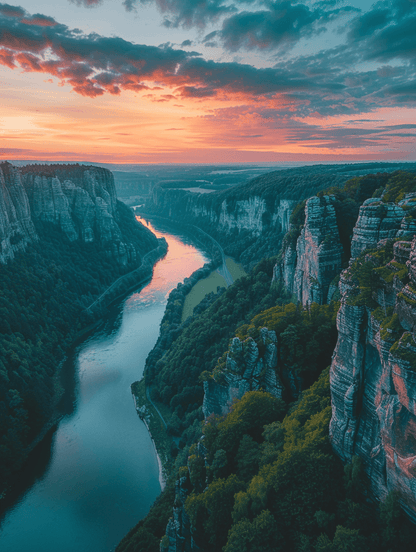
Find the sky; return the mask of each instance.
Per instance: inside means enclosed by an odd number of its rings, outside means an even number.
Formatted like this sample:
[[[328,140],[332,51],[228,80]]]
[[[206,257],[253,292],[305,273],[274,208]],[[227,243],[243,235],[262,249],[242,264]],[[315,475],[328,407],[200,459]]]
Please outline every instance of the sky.
[[[416,161],[416,0],[369,1],[365,0],[41,0],[21,0],[13,4],[0,3],[0,160],[27,159],[116,163],[218,163],[343,162],[379,160]]]

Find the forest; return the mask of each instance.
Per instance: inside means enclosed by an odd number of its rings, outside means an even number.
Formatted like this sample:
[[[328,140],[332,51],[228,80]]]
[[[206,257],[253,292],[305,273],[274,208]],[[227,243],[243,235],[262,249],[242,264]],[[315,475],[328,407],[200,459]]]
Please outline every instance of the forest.
[[[279,281],[271,283],[273,266],[280,256],[262,260],[249,274],[209,301],[207,307],[180,326],[176,324],[169,340],[149,355],[144,377],[154,399],[168,407],[171,413],[169,432],[180,438],[167,487],[147,515],[119,544],[116,552],[157,551],[167,552],[172,542],[185,551],[191,537],[200,550],[208,552],[261,552],[268,550],[295,552],[406,552],[414,549],[415,528],[400,508],[400,494],[391,491],[383,502],[375,502],[360,457],[354,456],[351,463],[343,465],[330,446],[328,427],[332,412],[328,368],[337,338],[336,321],[339,302],[334,300],[328,305],[313,304],[304,307],[292,301]],[[246,393],[225,416],[212,416],[201,423],[202,382],[210,377],[221,383],[231,337],[238,336],[241,340],[254,339],[263,355],[260,331],[264,327],[275,331],[277,340],[277,371],[283,380],[286,369],[302,381],[302,392],[296,397],[287,385],[281,400],[261,390]],[[362,202],[372,196],[397,203],[407,192],[416,192],[415,175],[398,171],[392,175],[383,173],[352,178],[342,187],[332,187],[317,194],[333,193],[344,256],[344,268],[349,263],[352,231]],[[348,299],[353,304],[363,304],[374,310],[372,296],[392,274],[405,278],[396,262],[391,270],[386,267],[393,255],[393,240],[383,246],[362,254],[350,267],[351,277],[359,281],[359,294]],[[397,316],[390,307],[374,311],[394,347]],[[304,223],[304,201],[292,212],[291,229],[282,247],[298,237]],[[172,512],[181,525],[183,541],[174,540]],[[169,335],[169,318],[160,328]],[[408,216],[416,219],[415,213],[409,209]]]

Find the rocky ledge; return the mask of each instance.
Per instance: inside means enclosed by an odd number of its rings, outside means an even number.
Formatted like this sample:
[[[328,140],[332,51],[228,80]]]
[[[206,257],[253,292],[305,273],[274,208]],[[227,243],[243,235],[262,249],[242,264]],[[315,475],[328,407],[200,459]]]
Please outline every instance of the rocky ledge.
[[[4,263],[13,258],[16,252],[20,250],[24,250],[29,243],[38,239],[36,231],[32,221],[29,203],[28,199],[22,184],[20,171],[9,163],[0,163],[0,263]]]
[[[0,263],[13,258],[16,251],[25,249],[28,243],[38,238],[35,228],[36,223],[51,223],[57,226],[70,241],[80,241],[99,244],[105,255],[114,259],[122,266],[136,267],[140,265],[143,255],[158,246],[158,241],[150,231],[142,226],[138,230],[129,209],[117,201],[113,175],[109,170],[97,167],[74,165],[28,165],[18,169],[9,163],[1,163],[0,168]]]
[[[339,335],[331,367],[332,418],[330,425],[330,436],[334,449],[343,461],[351,461],[352,455],[360,455],[370,482],[372,493],[379,499],[383,499],[389,491],[396,490],[400,492],[403,507],[416,523],[416,341],[415,337],[416,317],[416,238],[413,242],[401,241],[381,241],[377,248],[363,254],[342,274],[340,285],[342,299],[337,321]],[[392,225],[388,222],[383,231],[389,233]],[[394,218],[396,211],[390,208],[390,221]],[[365,234],[357,232],[356,248],[359,237]]]
[[[219,415],[226,415],[234,401],[240,399],[247,391],[263,389],[278,398],[282,398],[283,386],[276,372],[277,364],[277,349],[276,345],[277,339],[274,331],[270,331],[263,327],[260,331],[260,341],[259,345],[250,337],[242,341],[238,337],[234,337],[231,343],[230,350],[226,353],[225,358],[221,358],[212,376],[204,382],[204,389],[203,412],[206,419],[212,414]],[[259,346],[264,351],[260,355]]]

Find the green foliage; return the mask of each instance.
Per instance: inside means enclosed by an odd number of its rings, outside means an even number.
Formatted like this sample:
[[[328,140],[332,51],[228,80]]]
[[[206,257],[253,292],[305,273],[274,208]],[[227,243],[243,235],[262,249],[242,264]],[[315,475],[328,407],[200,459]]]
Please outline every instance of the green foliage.
[[[205,372],[212,373],[218,359],[228,347],[229,340],[234,336],[237,326],[251,320],[255,314],[277,302],[287,301],[287,295],[280,286],[270,286],[274,262],[271,258],[263,261],[247,276],[241,278],[231,286],[208,308],[196,317],[176,330],[175,336],[168,339],[149,355],[146,365],[145,377],[147,385],[152,385],[152,392],[154,397],[170,407],[177,415],[181,421],[181,426],[175,429],[180,432],[187,427],[184,417],[202,406],[203,392],[198,377]]]
[[[263,426],[282,418],[285,410],[285,405],[282,401],[263,391],[253,391],[245,394],[241,400],[235,403],[231,411],[223,420],[213,419],[204,426],[203,431],[205,436],[204,445],[208,452],[208,458],[211,462],[219,450],[225,451],[227,459],[228,473],[235,471],[239,459],[244,472],[243,478],[246,474],[244,458],[244,449],[240,449],[244,435],[257,442],[262,441]],[[249,446],[247,439],[244,446]]]
[[[283,540],[279,532],[273,516],[268,510],[264,510],[251,522],[247,519],[243,519],[232,527],[229,533],[226,546],[223,548],[224,552],[262,552],[270,550],[277,552],[285,550]]]
[[[394,240],[388,240],[386,244],[380,247],[365,250],[352,264],[346,272],[351,281],[357,284],[356,291],[351,293],[348,299],[348,304],[356,306],[366,306],[375,310],[378,306],[373,297],[373,293],[384,285],[377,269],[385,266],[393,257],[393,246]]]
[[[220,550],[225,545],[229,528],[231,524],[231,513],[234,500],[234,495],[242,489],[243,484],[234,473],[226,479],[220,479],[214,480],[204,492],[200,494],[192,494],[187,498],[185,507],[193,526],[199,528],[200,542],[202,550]]]
[[[383,202],[392,202],[397,203],[403,199],[407,193],[415,191],[416,187],[416,175],[412,173],[403,171],[397,171],[392,175],[387,184],[385,192],[383,196]]]
[[[277,366],[281,373],[284,368],[288,368],[293,372],[301,374],[304,380],[304,386],[307,387],[313,383],[319,374],[331,362],[331,355],[337,340],[336,319],[339,303],[333,302],[329,305],[319,305],[315,303],[306,307],[297,306],[292,303],[282,306],[276,306],[264,311],[255,317],[250,324],[239,328],[236,335],[243,340],[249,336],[256,340],[259,346],[260,354],[264,348],[260,339],[260,329],[266,327],[276,333],[277,339]]]

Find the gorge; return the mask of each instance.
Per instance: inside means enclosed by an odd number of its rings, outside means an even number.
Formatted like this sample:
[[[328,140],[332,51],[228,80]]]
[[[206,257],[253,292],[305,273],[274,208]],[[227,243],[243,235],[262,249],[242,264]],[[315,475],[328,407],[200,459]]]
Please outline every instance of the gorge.
[[[279,171],[226,191],[203,195],[155,186],[145,209],[183,227],[197,225],[243,263],[249,272],[230,286],[208,295],[187,319],[181,317],[185,297],[196,280],[206,277],[207,268],[171,291],[161,323],[160,336],[147,357],[142,384],[158,410],[163,413],[167,479],[166,488],[147,515],[120,542],[117,552],[152,551],[283,550],[322,552],[343,550],[345,543],[357,551],[412,551],[415,529],[402,513],[415,520],[416,500],[413,469],[416,456],[414,428],[415,315],[416,203],[415,173],[390,170],[373,174],[365,167],[346,166],[316,167]],[[55,177],[22,171],[4,186],[9,190],[19,177],[28,199],[19,214],[11,208],[12,194],[4,195],[3,250],[10,260],[28,254],[55,227],[69,252],[72,243],[98,247],[102,258],[121,267],[107,285],[129,274],[139,275],[136,260],[163,253],[163,242],[144,234],[153,248],[139,252],[128,235],[108,191],[108,176],[92,168],[75,169],[74,185],[68,184],[67,168],[60,168]],[[84,312],[88,320],[77,322],[80,327],[100,316],[124,287],[105,297],[99,309]],[[104,288],[84,292],[83,306],[91,306]],[[20,392],[8,399],[16,418],[21,401]],[[17,174],[7,166],[3,172]]]
[[[179,455],[174,507],[160,548],[165,551],[194,550],[252,550],[255,533],[258,550],[338,550],[339,541],[350,542],[353,550],[411,550],[414,529],[401,517],[399,503],[412,519],[416,501],[414,486],[413,372],[416,368],[414,333],[413,287],[415,174],[395,172],[350,179],[343,187],[332,186],[294,208],[281,252],[269,277],[265,264],[239,285],[247,295],[240,298],[238,282],[186,328],[182,329],[156,364],[149,363],[144,374],[154,393],[184,423],[175,430],[183,433],[189,452]],[[298,454],[306,454],[317,472],[325,465],[332,478],[332,490],[320,479],[303,507],[282,509],[287,497],[304,493],[315,477],[297,487],[300,475],[293,472],[286,492],[278,471],[289,469]],[[244,417],[259,400],[258,389],[270,392],[277,400],[292,403],[288,413],[273,430],[265,423],[263,435],[254,421]],[[198,405],[198,392],[189,388],[189,374],[199,374],[204,383],[203,412],[206,420],[200,437],[193,446],[186,438],[189,425],[185,420]],[[221,357],[211,345],[205,352],[204,361],[193,334],[209,344],[216,339],[212,328],[204,327],[204,319],[229,331],[227,341],[235,335]],[[319,417],[323,440],[316,435],[307,444],[294,433],[293,419],[307,425],[316,424]],[[361,503],[360,495],[382,501],[378,513]],[[232,324],[224,309],[231,300],[241,312]],[[344,481],[330,446],[327,427],[330,421],[329,438],[334,451],[346,463]],[[213,513],[219,500],[228,503],[222,521]],[[347,510],[354,506],[369,526],[360,525]],[[224,219],[202,210],[205,229],[204,216],[222,226]],[[268,290],[259,288],[261,273],[273,286]],[[256,285],[258,306],[254,311],[250,290]],[[260,203],[248,200],[247,207],[254,215]],[[127,536],[119,547],[120,552],[131,550]],[[162,379],[175,387],[173,393],[163,390]],[[143,536],[147,525],[147,517],[139,526]],[[216,201],[198,197],[200,205]],[[188,196],[180,204],[189,206],[193,200]],[[316,397],[326,397],[319,410]],[[188,381],[181,386],[175,372]],[[335,333],[335,316],[341,306],[337,316],[338,340]],[[328,495],[319,499],[318,487]],[[310,421],[298,409],[309,411]],[[324,369],[331,364],[331,379]],[[242,217],[239,235],[245,230]],[[238,202],[231,214],[241,210]],[[268,530],[261,533],[267,518]],[[234,232],[230,242],[239,241]],[[252,464],[247,475],[248,457]],[[171,206],[170,217],[177,218]],[[223,522],[223,529],[213,529]]]

